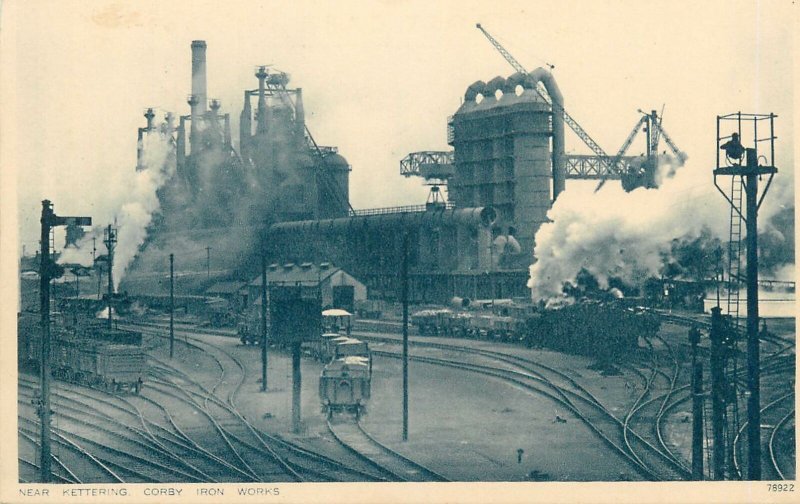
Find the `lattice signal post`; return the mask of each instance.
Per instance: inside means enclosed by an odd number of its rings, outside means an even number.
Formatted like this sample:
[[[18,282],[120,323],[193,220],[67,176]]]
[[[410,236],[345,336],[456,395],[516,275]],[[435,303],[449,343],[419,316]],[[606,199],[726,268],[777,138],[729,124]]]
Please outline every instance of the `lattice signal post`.
[[[747,480],[761,480],[760,403],[760,368],[758,322],[758,259],[757,214],[777,170],[774,161],[775,151],[774,114],[757,114],[738,112],[717,117],[717,132],[716,167],[714,171],[714,184],[731,206],[731,244],[729,262],[736,261],[738,271],[739,254],[741,249],[739,242],[733,247],[734,240],[741,241],[740,224],[743,219],[746,226],[747,273],[746,277],[747,291],[747,403],[748,423]],[[729,286],[729,314],[734,309],[738,316],[738,281],[730,281]],[[732,176],[729,194],[717,182],[720,176]],[[765,174],[769,177],[763,190],[759,196],[758,183]],[[742,188],[746,196],[746,213],[742,214]],[[737,289],[735,302],[731,303],[731,289]],[[735,280],[729,269],[729,278]],[[720,136],[730,131],[729,136]]]
[[[50,389],[51,370],[50,311],[50,283],[52,279],[60,277],[63,273],[63,269],[51,260],[51,231],[58,226],[91,226],[92,221],[91,217],[66,217],[55,215],[51,200],[42,200],[42,206],[41,221],[40,279],[41,348],[40,361],[40,374],[41,398],[37,410],[40,420],[40,471],[42,484],[52,482],[51,463],[51,412]]]

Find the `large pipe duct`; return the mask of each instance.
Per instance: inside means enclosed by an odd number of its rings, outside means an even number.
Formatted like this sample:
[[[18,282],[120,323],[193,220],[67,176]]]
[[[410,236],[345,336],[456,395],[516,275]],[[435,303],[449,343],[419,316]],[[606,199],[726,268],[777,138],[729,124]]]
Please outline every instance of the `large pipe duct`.
[[[564,144],[564,106],[563,97],[555,80],[550,72],[542,68],[538,68],[528,73],[528,79],[524,79],[534,88],[540,81],[544,86],[553,102],[553,150],[552,154],[553,170],[553,201],[565,188],[565,182],[566,174],[564,160],[565,149]]]
[[[328,219],[287,222],[274,224],[269,229],[269,233],[284,232],[294,233],[303,232],[317,232],[321,230],[341,231],[372,226],[377,227],[390,227],[398,229],[405,229],[434,228],[442,225],[474,227],[489,229],[497,219],[497,214],[493,207],[478,207],[474,208],[449,209],[421,212],[398,213],[369,215]]]
[[[191,43],[192,57],[192,95],[194,98],[191,113],[193,117],[193,122],[198,116],[202,116],[206,111],[207,97],[206,62],[206,42],[202,40],[196,40]]]

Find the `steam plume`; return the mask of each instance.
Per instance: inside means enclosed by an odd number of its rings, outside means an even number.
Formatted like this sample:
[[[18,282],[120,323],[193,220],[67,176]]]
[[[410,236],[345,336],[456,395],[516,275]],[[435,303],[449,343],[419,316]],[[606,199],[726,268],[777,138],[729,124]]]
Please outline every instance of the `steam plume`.
[[[632,285],[639,285],[647,277],[657,275],[664,256],[669,254],[671,240],[678,238],[692,239],[699,236],[704,227],[723,242],[728,242],[729,206],[713,186],[711,170],[690,163],[678,170],[673,178],[665,177],[659,190],[639,188],[627,194],[617,182],[607,183],[601,191],[592,194],[589,188],[574,187],[562,193],[548,214],[551,221],[541,226],[535,237],[537,262],[530,267],[529,285],[534,301],[562,298],[563,282],[574,282],[582,268],[596,277],[601,288],[608,288],[608,279],[615,276]],[[792,191],[785,189],[791,178],[785,176],[783,181],[775,181],[783,187],[775,192],[774,203],[763,207],[759,217],[762,224],[768,222],[781,207],[782,200],[793,196]],[[661,164],[660,173],[668,173],[675,170],[668,164]],[[719,182],[730,184],[730,179],[725,177]]]

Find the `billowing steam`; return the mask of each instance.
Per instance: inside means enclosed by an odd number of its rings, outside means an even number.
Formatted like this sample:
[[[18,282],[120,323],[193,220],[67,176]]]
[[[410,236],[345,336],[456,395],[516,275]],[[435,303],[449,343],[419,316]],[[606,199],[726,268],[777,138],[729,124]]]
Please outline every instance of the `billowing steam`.
[[[117,243],[114,250],[113,274],[115,291],[147,236],[147,230],[154,216],[159,210],[160,206],[157,192],[175,171],[173,148],[169,137],[154,133],[145,136],[143,142],[143,169],[134,173],[132,179],[122,188],[124,192],[118,200],[123,202],[113,213],[116,221]],[[98,255],[106,254],[106,248],[103,244],[104,232],[107,226],[97,225],[78,242],[76,247],[64,248],[58,262],[92,266],[93,237],[96,242]]]
[[[582,269],[594,276],[602,289],[608,289],[609,278],[617,278],[631,285],[640,285],[646,278],[658,275],[666,257],[670,257],[672,240],[678,238],[690,240],[698,237],[705,228],[724,243],[728,242],[729,206],[713,186],[711,169],[690,163],[678,169],[673,178],[665,176],[659,189],[636,189],[627,194],[617,181],[610,181],[596,194],[588,187],[573,187],[561,194],[548,215],[551,222],[542,225],[535,236],[537,262],[530,267],[529,285],[534,301],[563,298],[562,288],[565,282],[573,283]],[[765,204],[759,216],[761,224],[768,223],[780,208],[780,200],[770,205]],[[675,172],[673,165],[661,163],[659,173]],[[775,191],[778,198],[793,197],[790,191]],[[730,184],[730,177],[722,177],[720,183]],[[787,185],[786,175],[780,185]]]

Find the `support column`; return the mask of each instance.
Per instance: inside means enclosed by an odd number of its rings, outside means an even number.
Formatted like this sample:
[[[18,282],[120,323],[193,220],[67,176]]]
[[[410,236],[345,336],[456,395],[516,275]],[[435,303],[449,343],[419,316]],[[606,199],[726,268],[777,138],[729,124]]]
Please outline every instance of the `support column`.
[[[725,476],[725,462],[724,419],[726,391],[724,373],[724,359],[723,354],[725,350],[722,343],[724,329],[720,307],[713,307],[711,311],[711,330],[710,334],[711,344],[711,380],[712,416],[713,458],[713,480],[723,480]]]
[[[408,441],[408,404],[409,400],[408,387],[408,287],[409,237],[406,231],[403,236],[402,284],[403,323],[403,424],[402,441]]]
[[[50,427],[51,420],[50,401],[50,274],[50,233],[53,214],[50,201],[45,199],[42,204],[40,246],[40,303],[41,325],[41,352],[40,369],[41,401],[39,406],[40,426],[40,441],[41,445],[40,460],[41,483],[51,483],[51,450]]]
[[[169,254],[170,270],[170,313],[169,334],[170,336],[169,357],[173,359],[174,349],[174,254]]]
[[[760,364],[758,323],[759,319],[758,300],[758,258],[757,211],[758,177],[756,173],[758,163],[756,150],[752,149],[746,149],[747,167],[750,172],[747,176],[746,190],[747,267],[747,359],[748,371],[747,375],[748,391],[748,480],[761,480],[761,441],[760,430],[761,426],[760,403]]]
[[[301,414],[301,383],[302,379],[301,372],[301,342],[293,342],[292,345],[292,431],[296,434],[302,433]]]
[[[704,438],[703,419],[703,382],[702,363],[697,361],[698,345],[700,341],[701,333],[695,326],[689,332],[689,339],[691,347],[692,369],[692,379],[691,383],[692,391],[692,416],[693,420],[692,429],[692,479],[696,481],[700,481],[704,479],[703,455]]]
[[[267,391],[267,368],[268,364],[267,343],[267,303],[266,256],[262,251],[261,260],[262,271],[261,274],[261,349],[262,373],[262,384],[261,391]]]

